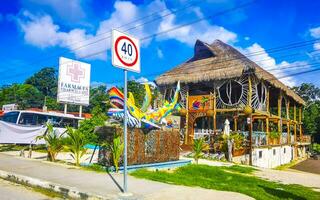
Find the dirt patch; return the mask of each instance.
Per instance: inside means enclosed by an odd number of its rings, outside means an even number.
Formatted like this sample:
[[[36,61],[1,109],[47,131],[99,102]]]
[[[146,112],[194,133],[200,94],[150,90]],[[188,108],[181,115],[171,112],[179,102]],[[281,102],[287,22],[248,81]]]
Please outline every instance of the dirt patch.
[[[320,160],[308,159],[306,160],[301,162],[296,165],[291,167],[291,169],[293,169],[301,171],[313,173],[318,174],[320,174]]]

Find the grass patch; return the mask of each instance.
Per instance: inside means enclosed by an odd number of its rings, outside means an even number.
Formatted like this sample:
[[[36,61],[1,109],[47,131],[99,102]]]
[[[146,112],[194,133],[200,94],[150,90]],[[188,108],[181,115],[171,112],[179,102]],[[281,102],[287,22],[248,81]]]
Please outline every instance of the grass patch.
[[[280,170],[285,170],[294,166],[299,163],[299,160],[294,160],[289,163],[278,166],[273,169]]]
[[[142,178],[173,184],[189,186],[197,186],[208,189],[212,189],[242,193],[257,199],[265,200],[274,199],[293,199],[297,200],[320,199],[320,193],[315,191],[310,188],[298,185],[287,185],[275,182],[269,181],[250,175],[255,169],[247,167],[236,166],[228,167],[218,167],[203,165],[188,165],[177,169],[172,174],[164,171],[158,171],[138,170],[131,173],[134,177]]]
[[[91,165],[85,166],[81,166],[81,169],[91,171],[102,173],[105,173],[109,171],[103,166],[98,164],[93,164]]]
[[[8,144],[3,144],[5,145],[0,145],[0,152],[13,151],[20,151],[24,149],[26,150],[24,151],[28,151],[29,149],[29,145],[24,145]],[[33,145],[32,148],[33,151],[45,153],[47,152],[46,147],[45,145]]]

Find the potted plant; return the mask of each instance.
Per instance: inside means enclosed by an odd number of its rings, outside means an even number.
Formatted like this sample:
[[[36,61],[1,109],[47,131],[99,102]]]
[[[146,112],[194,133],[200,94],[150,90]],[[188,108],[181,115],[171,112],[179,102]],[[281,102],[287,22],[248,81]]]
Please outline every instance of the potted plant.
[[[276,142],[280,137],[280,132],[275,131],[271,131],[269,134],[270,142],[270,144],[275,144],[278,142]]]

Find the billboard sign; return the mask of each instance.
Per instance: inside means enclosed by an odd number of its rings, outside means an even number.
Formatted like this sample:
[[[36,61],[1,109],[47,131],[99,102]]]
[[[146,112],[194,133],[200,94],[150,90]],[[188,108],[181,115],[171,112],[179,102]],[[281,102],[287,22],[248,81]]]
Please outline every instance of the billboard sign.
[[[57,102],[62,103],[79,105],[83,105],[85,106],[89,105],[90,89],[90,74],[91,66],[90,64],[74,60],[62,57],[60,57],[59,62],[59,70],[58,89]]]

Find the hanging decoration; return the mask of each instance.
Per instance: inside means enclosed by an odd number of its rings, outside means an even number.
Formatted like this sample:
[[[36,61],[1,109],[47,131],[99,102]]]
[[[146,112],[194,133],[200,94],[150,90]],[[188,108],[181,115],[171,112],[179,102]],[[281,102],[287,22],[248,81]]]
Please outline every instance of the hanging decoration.
[[[242,106],[246,105],[247,100],[248,88],[248,80],[246,76],[243,76],[238,79],[234,80],[230,80],[224,81],[219,84],[218,83],[217,92],[218,96],[217,101],[217,108],[233,107],[238,106]]]
[[[255,109],[262,110],[266,110],[266,106],[267,92],[267,87],[264,82],[260,80],[254,79],[254,82],[252,90],[252,107]]]
[[[150,106],[152,98],[151,91],[148,84],[144,84],[146,93],[142,107],[138,108],[135,104],[135,100],[133,94],[129,91],[129,96],[127,102],[127,108],[128,124],[130,127],[143,128],[160,128],[161,125],[167,125],[167,117],[171,115],[173,111],[178,111],[182,108],[178,102],[180,87],[180,83],[178,82],[176,90],[173,98],[170,103],[166,101],[163,106],[155,110],[151,110]],[[109,90],[110,100],[112,108],[108,110],[108,115],[112,117],[117,120],[123,120],[124,116],[123,105],[124,105],[123,94],[118,88],[114,87]]]

